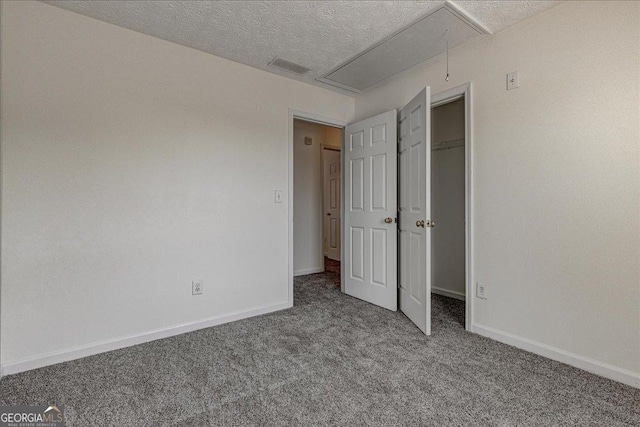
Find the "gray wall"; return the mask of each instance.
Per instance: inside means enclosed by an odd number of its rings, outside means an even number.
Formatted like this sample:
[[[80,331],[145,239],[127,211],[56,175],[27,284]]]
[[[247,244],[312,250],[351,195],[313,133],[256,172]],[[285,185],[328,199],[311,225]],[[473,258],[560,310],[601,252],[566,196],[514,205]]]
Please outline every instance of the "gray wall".
[[[346,122],[352,120],[354,99],[41,3],[26,2],[2,2],[1,30],[2,226],[2,361],[6,374],[129,344],[198,327],[289,306],[288,274],[289,184],[289,108]],[[204,280],[203,295],[191,296],[191,280]],[[283,191],[283,203],[274,203],[275,190]]]

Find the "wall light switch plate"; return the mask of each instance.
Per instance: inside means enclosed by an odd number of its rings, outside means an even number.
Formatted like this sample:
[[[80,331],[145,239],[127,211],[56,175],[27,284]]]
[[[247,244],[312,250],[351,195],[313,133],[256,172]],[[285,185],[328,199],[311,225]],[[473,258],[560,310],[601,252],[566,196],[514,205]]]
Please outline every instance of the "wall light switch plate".
[[[203,290],[203,281],[201,280],[193,280],[192,283],[192,295],[198,295],[202,294]]]
[[[274,200],[275,198],[275,203],[282,203],[283,201],[283,192],[280,190],[276,190],[275,193]]]
[[[507,90],[509,90],[514,89],[519,87],[519,75],[518,71],[513,71],[515,72],[508,73],[507,76]]]
[[[476,294],[477,298],[483,299],[487,299],[487,289],[485,284],[482,284],[478,282],[476,282]]]

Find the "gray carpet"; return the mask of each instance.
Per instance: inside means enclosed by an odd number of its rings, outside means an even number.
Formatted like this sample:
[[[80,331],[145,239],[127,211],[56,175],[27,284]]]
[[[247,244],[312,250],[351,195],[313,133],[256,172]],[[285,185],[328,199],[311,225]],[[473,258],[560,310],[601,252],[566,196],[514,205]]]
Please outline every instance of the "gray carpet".
[[[11,376],[0,380],[0,404],[44,404],[53,402],[65,406],[69,426],[148,426],[169,425],[192,426],[297,425],[394,425],[401,426],[454,425],[459,426],[640,425],[640,391],[463,331],[464,307],[461,302],[434,295],[433,335],[427,338],[401,314],[388,311],[339,293],[338,275],[331,273],[297,277],[295,285],[295,305],[292,309]]]

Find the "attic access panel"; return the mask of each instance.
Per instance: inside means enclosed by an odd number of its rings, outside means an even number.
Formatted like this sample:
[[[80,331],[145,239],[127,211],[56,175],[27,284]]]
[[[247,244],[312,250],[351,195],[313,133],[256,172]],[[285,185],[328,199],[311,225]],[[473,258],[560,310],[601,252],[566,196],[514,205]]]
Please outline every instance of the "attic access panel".
[[[406,27],[330,71],[317,80],[336,86],[357,92],[362,91],[413,66],[446,51],[447,29],[450,49],[475,36],[489,33],[487,31],[457,10],[453,9],[448,3],[439,8]]]

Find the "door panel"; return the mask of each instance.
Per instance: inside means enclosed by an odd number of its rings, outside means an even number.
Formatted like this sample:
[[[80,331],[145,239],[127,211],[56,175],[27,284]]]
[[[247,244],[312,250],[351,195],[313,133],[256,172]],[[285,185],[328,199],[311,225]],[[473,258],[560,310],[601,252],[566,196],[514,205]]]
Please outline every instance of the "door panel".
[[[364,228],[360,227],[351,227],[351,234],[350,232],[351,240],[351,274],[350,278],[361,282],[364,281],[364,248],[365,244],[364,239]]]
[[[340,156],[340,151],[325,148],[323,151],[324,181],[323,185],[324,189],[324,230],[323,235],[324,239],[324,252],[327,257],[340,262],[340,218],[341,214],[340,193],[341,171],[340,165],[341,161]]]
[[[329,235],[329,247],[334,248],[338,248],[339,246],[339,235],[340,231],[339,226],[339,220],[335,218],[331,218],[330,220]]]
[[[364,211],[364,158],[350,159],[350,166],[349,175],[351,179],[350,185],[351,193],[350,203],[351,211]]]
[[[359,130],[359,131],[351,133],[349,136],[350,146],[350,151],[353,152],[358,150],[364,148],[364,130]]]
[[[329,209],[339,209],[339,184],[338,181],[340,180],[333,177],[330,177],[330,181],[329,190],[330,191],[329,198]]]
[[[428,336],[431,331],[431,308],[430,223],[430,144],[430,91],[428,86],[401,110],[398,127],[400,134],[398,146],[399,168],[399,237],[401,244],[399,282],[399,308]]]
[[[345,242],[345,293],[394,311],[397,310],[397,225],[395,221],[397,214],[397,111],[393,110],[349,125],[345,129],[344,159],[347,170],[345,176],[345,211],[344,218]]]
[[[387,286],[386,263],[385,255],[388,253],[387,246],[387,229],[371,229],[372,254],[371,267],[372,271],[371,272],[372,283],[385,287]]]
[[[411,159],[410,164],[409,173],[410,177],[408,190],[410,194],[410,200],[411,212],[417,214],[422,213],[422,206],[424,202],[422,199],[424,188],[422,184],[423,176],[421,172],[424,162],[424,155],[422,152],[423,143],[419,142],[417,144],[410,147],[410,151],[409,158]]]
[[[383,212],[387,210],[387,205],[386,186],[388,179],[386,171],[387,155],[384,153],[371,157],[371,211],[381,211]]]

